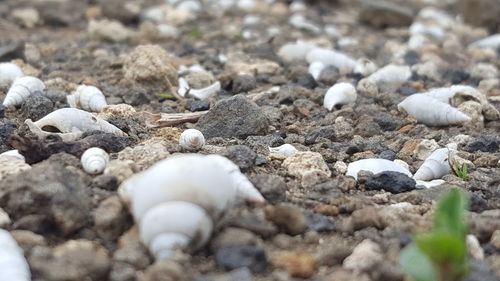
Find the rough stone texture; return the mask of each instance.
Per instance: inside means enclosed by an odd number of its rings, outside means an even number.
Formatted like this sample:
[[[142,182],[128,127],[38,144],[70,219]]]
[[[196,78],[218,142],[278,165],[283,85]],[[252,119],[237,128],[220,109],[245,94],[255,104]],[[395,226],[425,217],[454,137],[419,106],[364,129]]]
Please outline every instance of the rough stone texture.
[[[178,84],[176,67],[172,63],[172,58],[163,48],[157,45],[142,45],[135,48],[133,52],[126,58],[124,66],[124,76],[127,81],[139,83],[145,87],[172,92]]]
[[[5,177],[9,175],[14,175],[19,173],[23,171],[31,169],[31,166],[25,163],[25,161],[16,157],[6,156],[0,156],[0,180]]]
[[[98,235],[102,238],[108,240],[114,240],[119,237],[124,230],[127,225],[126,221],[127,217],[127,212],[121,201],[118,196],[111,196],[106,199],[100,202],[99,207],[95,210],[94,219],[94,226]]]
[[[329,218],[325,216],[318,214],[307,214],[306,217],[306,221],[309,229],[314,231],[321,232],[330,232],[335,231],[336,227],[334,222]]]
[[[206,138],[220,137],[237,138],[244,138],[253,135],[263,135],[267,133],[269,121],[267,119],[260,108],[253,102],[241,95],[236,95],[236,96],[217,102],[208,113],[201,118],[197,124],[198,129],[203,133]]]
[[[58,230],[67,235],[72,233],[86,224],[90,210],[90,199],[88,194],[88,190],[81,175],[74,172],[58,163],[49,161],[36,165],[30,170],[22,172],[17,175],[7,177],[0,182],[0,204],[4,209],[21,229],[27,229],[36,232],[49,232]]]
[[[396,193],[407,192],[415,189],[416,185],[416,181],[406,175],[402,173],[390,171],[386,171],[372,176],[367,179],[365,183],[366,189],[371,190],[384,190],[388,191],[392,193]]]
[[[107,18],[115,19],[125,23],[132,23],[138,20],[140,10],[140,6],[131,2],[124,3],[119,0],[99,0],[98,3],[102,10],[102,14]]]
[[[243,145],[233,145],[235,146],[231,146],[227,147],[227,152],[226,150],[225,156],[238,166],[241,169],[248,169],[254,166],[257,155],[254,151],[247,146]]]
[[[498,16],[500,13],[500,0],[459,0],[459,9],[461,13],[464,17],[465,22],[473,25],[477,25],[486,27],[492,31],[497,32],[500,27],[500,19]]]
[[[186,105],[186,109],[192,112],[202,111],[209,110],[210,108],[211,102],[208,100],[203,100],[197,101],[199,100],[195,100],[190,102]]]
[[[413,20],[413,11],[406,7],[397,4],[393,2],[385,1],[363,1],[362,3],[360,15],[360,21],[370,24],[377,27],[403,26],[407,26],[411,24]]]
[[[234,94],[238,94],[243,92],[247,92],[252,90],[257,87],[256,86],[256,79],[251,75],[239,75],[233,80],[232,91]]]
[[[36,121],[47,115],[53,111],[54,107],[53,103],[48,97],[43,96],[39,91],[38,94],[34,94],[27,97],[21,107],[21,114],[23,119],[30,119]]]
[[[100,21],[92,20],[90,21],[87,27],[87,32],[92,39],[103,40],[109,41],[114,43],[123,42],[129,40],[132,34],[131,30],[127,29],[123,24],[117,21],[109,20],[105,19]]]
[[[307,223],[306,218],[300,209],[296,207],[287,205],[281,205],[277,206],[269,206],[265,208],[266,219],[272,222],[287,233],[293,235],[297,235],[302,233],[306,231],[307,227]]]
[[[470,152],[478,152],[476,151],[488,152],[493,153],[498,151],[500,146],[500,142],[497,137],[493,136],[480,136],[482,137],[475,138],[469,142],[467,146],[464,149],[465,151]]]
[[[301,180],[301,185],[306,188],[311,187],[318,183],[324,182],[330,177],[331,173],[328,167],[321,154],[316,152],[303,152],[299,151],[290,156],[286,158],[282,165],[287,169],[289,174],[296,177]]]
[[[498,280],[498,275],[495,274],[489,264],[483,261],[472,260],[470,263],[470,272],[468,276],[463,280],[466,281],[494,281]]]
[[[283,179],[280,176],[267,174],[259,174],[250,176],[250,180],[265,198],[268,202],[273,203],[281,202],[286,198],[286,194],[287,186]]]
[[[296,253],[285,251],[279,253],[271,259],[274,266],[281,268],[288,272],[292,277],[304,278],[308,278],[314,275],[316,270],[316,262],[314,258],[310,255],[306,253]]]
[[[308,145],[313,144],[316,142],[317,138],[324,138],[333,141],[335,141],[336,134],[334,125],[328,125],[330,126],[325,126],[314,129],[310,131],[306,134],[305,140],[305,144]]]
[[[151,138],[145,141],[138,144],[132,148],[128,147],[118,153],[118,160],[132,160],[141,171],[148,168],[155,163],[166,158],[170,154],[167,149],[167,142],[159,137]]]
[[[264,249],[252,246],[238,245],[232,246],[227,246],[220,249],[216,252],[215,257],[218,267],[227,270],[231,270],[242,267],[248,267],[252,272],[257,273],[262,273],[266,270],[267,266],[267,257]]]
[[[343,265],[344,268],[352,270],[355,272],[367,272],[371,270],[375,266],[380,263],[384,261],[384,258],[381,250],[378,244],[368,239],[366,239],[359,244],[354,248],[353,253],[344,260]]]
[[[30,266],[35,276],[43,277],[45,280],[64,281],[93,280],[106,280],[111,265],[107,250],[93,241],[83,240],[71,240],[52,249],[38,246],[33,249],[29,261]]]

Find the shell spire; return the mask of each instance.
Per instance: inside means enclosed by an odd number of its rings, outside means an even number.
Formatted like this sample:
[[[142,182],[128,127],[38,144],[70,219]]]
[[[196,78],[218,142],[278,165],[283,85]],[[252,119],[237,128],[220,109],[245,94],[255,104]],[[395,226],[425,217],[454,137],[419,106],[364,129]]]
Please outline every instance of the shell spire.
[[[426,159],[419,169],[416,172],[413,178],[416,180],[422,180],[427,181],[440,178],[449,173],[451,169],[449,162],[449,155],[452,150],[446,148],[442,148],[436,150],[428,157]]]
[[[88,149],[82,154],[81,161],[83,168],[87,173],[92,174],[98,174],[104,171],[109,161],[109,156],[107,152],[100,148],[96,147],[93,147]]]
[[[68,95],[67,98],[68,104],[72,107],[76,108],[80,108],[87,111],[100,112],[103,108],[107,106],[107,103],[104,94],[97,88],[93,86],[80,85],[72,95]]]
[[[45,89],[45,84],[39,79],[35,77],[29,76],[25,76],[19,78],[15,80],[8,92],[3,103],[4,106],[17,106],[22,104],[26,100],[28,96],[33,94],[36,92],[43,92]]]

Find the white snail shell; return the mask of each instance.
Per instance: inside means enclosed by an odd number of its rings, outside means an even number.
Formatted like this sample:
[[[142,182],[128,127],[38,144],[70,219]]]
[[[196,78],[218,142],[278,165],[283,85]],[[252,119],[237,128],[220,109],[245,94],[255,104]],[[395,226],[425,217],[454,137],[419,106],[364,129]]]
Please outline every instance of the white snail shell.
[[[366,76],[370,75],[376,71],[377,69],[377,65],[372,61],[368,59],[364,58],[357,60],[357,64],[353,71],[354,73],[358,73],[364,76]]]
[[[107,166],[109,162],[109,157],[108,153],[104,150],[97,147],[93,147],[88,149],[82,154],[81,159],[81,163],[86,173],[93,174],[98,174],[103,172]]]
[[[203,245],[207,240],[212,230],[213,220],[217,219],[225,210],[241,200],[260,202],[265,202],[263,197],[240,171],[236,165],[226,158],[219,155],[179,154],[161,161],[144,171],[131,177],[120,186],[119,193],[125,201],[130,201],[132,213],[140,228],[140,237],[157,259],[164,258],[169,258],[173,249],[178,248],[194,250]]]
[[[455,95],[460,92],[468,94],[472,96],[476,96],[481,95],[474,88],[470,86],[459,85],[455,85],[453,86],[434,89],[430,91],[423,93],[424,94],[435,99],[445,103],[451,104],[450,99]]]
[[[126,136],[126,134],[118,128],[104,120],[99,118],[88,112],[73,108],[61,108],[47,115],[34,123],[31,119],[27,119],[25,122],[29,127],[31,131],[40,137],[44,137],[55,134],[60,136],[65,141],[70,141],[78,139],[83,134],[81,133],[97,130],[108,133],[112,133],[119,136]],[[48,132],[43,130],[45,126],[56,127],[61,133],[56,133]]]
[[[338,104],[346,104],[355,103],[357,96],[357,92],[353,85],[349,83],[341,82],[343,83],[338,83],[331,87],[327,92],[324,98],[324,107],[331,111]]]
[[[269,151],[272,153],[275,153],[283,155],[286,157],[287,157],[293,154],[298,151],[293,145],[289,144],[283,144],[283,145],[276,147],[269,147]]]
[[[296,43],[288,43],[284,45],[279,49],[278,54],[280,57],[286,61],[291,62],[297,60],[297,61],[301,61],[305,60],[307,53],[316,47],[312,45],[305,43],[301,41],[297,41]]]
[[[311,76],[317,81],[319,79],[321,72],[327,67],[323,63],[319,61],[315,61],[309,65],[308,71]]]
[[[340,52],[328,49],[320,48],[315,48],[307,53],[306,58],[307,62],[311,64],[314,62],[319,61],[328,66],[329,65],[334,66],[342,72],[352,72],[357,65],[357,63],[355,60]]]
[[[483,48],[490,48],[496,50],[500,47],[500,33],[498,33],[493,35],[476,41],[469,45],[472,47]]]
[[[424,162],[421,166],[416,172],[413,178],[416,180],[422,180],[427,181],[440,178],[449,173],[451,169],[448,159],[449,158],[449,154],[451,150],[447,148],[442,148],[434,151]]]
[[[202,100],[206,99],[218,93],[221,89],[221,85],[219,81],[217,81],[211,85],[207,87],[199,89],[191,89],[188,83],[185,79],[181,77],[178,81],[179,83],[179,87],[178,94],[183,97],[188,96],[194,97],[195,99]]]
[[[384,83],[403,83],[407,81],[411,76],[411,72],[410,67],[405,65],[401,65],[389,64],[371,74],[368,78],[374,80],[377,84]]]
[[[16,106],[21,105],[28,96],[38,91],[45,91],[45,84],[39,79],[35,77],[29,76],[24,76],[16,79],[7,93],[5,100],[3,102],[3,106]]]
[[[200,131],[196,129],[186,129],[181,135],[179,141],[180,146],[185,149],[188,150],[198,150],[202,148],[205,144],[205,140],[204,136],[201,131]]]
[[[68,104],[72,107],[76,108],[80,108],[87,111],[100,112],[107,104],[104,94],[97,88],[93,86],[80,85],[72,95],[68,95],[67,98]]]
[[[471,118],[457,109],[448,104],[423,94],[415,94],[408,97],[399,104],[398,103],[398,108],[400,111],[404,111],[421,123],[432,126],[439,126],[459,124],[471,120]]]
[[[23,160],[24,162],[25,158],[25,157],[19,153],[20,152],[16,149],[17,150],[9,150],[4,152],[0,154],[0,156],[6,156],[15,157]]]
[[[360,171],[368,171],[376,174],[387,171],[393,171],[405,174],[412,178],[411,172],[406,169],[402,166],[392,161],[384,159],[364,159],[353,162],[348,165],[347,170],[346,176],[350,176],[355,178],[357,181],[357,176]]]
[[[29,266],[24,256],[23,251],[7,230],[1,229],[0,230],[0,280],[25,281],[31,281],[31,276]]]
[[[0,63],[0,86],[3,85],[9,85],[18,78],[22,77],[23,73],[20,67],[15,64],[11,63]]]

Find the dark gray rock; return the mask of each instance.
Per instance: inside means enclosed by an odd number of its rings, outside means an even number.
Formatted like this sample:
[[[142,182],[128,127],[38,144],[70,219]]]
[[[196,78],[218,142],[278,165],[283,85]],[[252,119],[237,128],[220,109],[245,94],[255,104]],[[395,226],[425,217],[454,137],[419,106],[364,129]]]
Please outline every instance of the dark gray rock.
[[[397,4],[393,2],[376,0],[378,1],[363,1],[361,7],[359,18],[361,22],[374,26],[383,28],[393,26],[406,26],[410,25],[413,21],[414,14],[411,8],[403,6]]]
[[[23,119],[30,119],[36,121],[49,114],[54,110],[54,105],[52,101],[48,98],[44,96],[41,92],[37,92],[28,96],[24,102],[21,107],[21,115]]]
[[[14,41],[16,42],[11,42],[7,44],[4,44],[0,45],[0,61],[9,61],[14,59],[23,58],[24,50],[24,42],[20,41]]]
[[[335,141],[335,127],[334,125],[331,125],[327,126],[323,126],[312,130],[307,133],[305,137],[305,143],[306,145],[310,145],[315,143],[318,137],[319,137],[331,140],[331,141]]]
[[[84,183],[82,176],[53,161],[48,161],[35,165],[32,169],[4,178],[0,183],[0,204],[14,221],[22,220],[27,217],[35,215],[38,221],[44,223],[44,232],[50,232],[59,231],[66,235],[69,235],[82,227],[91,219],[90,215],[90,200],[88,188]],[[34,230],[40,231],[40,225],[33,225]]]
[[[221,100],[215,104],[210,111],[199,120],[197,124],[198,129],[203,133],[206,138],[221,137],[232,138],[245,138],[251,135],[265,135],[268,130],[269,121],[260,108],[253,102],[241,95],[237,95],[227,99]]]
[[[336,230],[336,226],[334,222],[328,217],[320,214],[306,214],[306,220],[308,228],[311,230],[319,232],[331,232]]]
[[[192,101],[186,105],[186,109],[192,112],[194,112],[208,110],[210,109],[210,104],[211,104],[209,100],[195,100],[193,101]]]
[[[464,150],[468,152],[474,152],[478,151],[487,152],[493,153],[498,151],[500,143],[498,139],[494,136],[481,136],[470,141]]]
[[[383,190],[388,191],[392,193],[398,193],[407,192],[415,189],[416,185],[415,180],[402,173],[391,171],[387,171],[371,176],[366,179],[365,184],[367,190]]]
[[[246,141],[247,145],[251,146],[252,147],[263,146],[267,148],[268,147],[276,147],[284,144],[284,138],[280,134],[274,133],[275,134],[271,134],[264,136],[251,136],[247,137]]]
[[[257,244],[258,238],[255,234],[247,230],[240,228],[228,227],[211,240],[210,244],[212,251],[216,252],[217,250],[228,246],[239,245],[243,245],[254,246]]]
[[[232,146],[228,146],[226,151],[225,156],[233,162],[241,169],[248,169],[254,166],[257,155],[254,151],[247,146],[243,145],[236,145]]]
[[[11,149],[8,145],[8,140],[10,135],[12,134],[16,127],[15,123],[9,119],[6,118],[0,119],[0,152]]]
[[[355,128],[355,132],[360,135],[364,137],[370,137],[378,135],[382,135],[382,130],[379,125],[379,124],[374,121],[373,117],[365,114],[363,114],[358,120],[358,122]]]
[[[379,158],[386,159],[392,161],[396,159],[397,158],[397,154],[394,151],[390,150],[385,150],[379,153]]]
[[[239,94],[244,92],[248,92],[256,88],[257,84],[256,79],[251,75],[239,75],[233,80],[232,91],[235,94]]]
[[[226,223],[228,226],[232,226],[241,228],[246,229],[250,231],[259,235],[264,238],[268,238],[272,236],[278,232],[278,228],[271,223],[253,214],[249,214],[243,216],[237,215],[239,216],[232,216],[228,218]]]
[[[271,203],[275,203],[284,201],[286,197],[287,186],[283,179],[280,176],[268,174],[259,174],[250,176],[250,180],[265,198],[265,199]]]
[[[317,87],[318,85],[318,84],[314,78],[309,73],[301,77],[297,80],[296,84],[302,87],[309,89],[313,89]]]
[[[2,104],[0,104],[0,118],[4,118],[5,116],[5,111],[6,107]]]
[[[252,272],[257,273],[262,273],[266,270],[267,266],[267,257],[264,249],[252,246],[240,245],[230,246],[224,247],[218,250],[215,255],[216,261],[218,267],[224,270],[232,270],[238,268],[245,267],[249,268]]]
[[[393,131],[398,129],[402,127],[404,124],[402,121],[395,118],[391,115],[386,113],[380,113],[374,117],[374,121],[378,124],[383,131]]]

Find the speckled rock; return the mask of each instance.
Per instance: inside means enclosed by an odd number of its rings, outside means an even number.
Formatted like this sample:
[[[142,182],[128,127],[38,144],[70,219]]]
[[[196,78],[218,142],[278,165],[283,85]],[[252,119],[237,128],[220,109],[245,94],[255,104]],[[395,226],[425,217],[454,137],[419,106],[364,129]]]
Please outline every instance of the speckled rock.
[[[252,175],[249,179],[265,198],[268,202],[273,203],[281,202],[286,198],[286,194],[287,186],[284,180],[280,176],[267,174],[258,174],[256,175]]]
[[[371,190],[385,190],[394,193],[408,192],[416,188],[416,183],[413,179],[406,175],[402,173],[390,171],[386,171],[372,176],[367,179],[365,183],[366,189]]]
[[[225,156],[229,159],[241,169],[243,170],[248,169],[254,166],[256,161],[257,155],[254,151],[247,146],[243,145],[235,145],[227,147],[226,152],[224,156]]]
[[[154,137],[138,144],[132,148],[128,147],[118,153],[118,160],[132,160],[139,169],[143,170],[148,168],[155,163],[166,158],[170,154],[167,149],[167,142],[159,137]]]
[[[299,151],[290,156],[286,158],[282,165],[287,169],[289,174],[298,178],[301,182],[302,187],[306,188],[313,187],[315,184],[320,183],[325,181],[331,176],[331,172],[321,154],[316,152],[303,152]]]
[[[28,96],[24,102],[21,107],[21,112],[22,118],[27,119],[31,119],[34,121],[38,120],[52,112],[54,108],[53,102],[51,100],[40,93]]]

